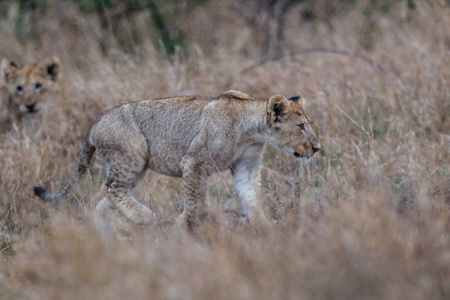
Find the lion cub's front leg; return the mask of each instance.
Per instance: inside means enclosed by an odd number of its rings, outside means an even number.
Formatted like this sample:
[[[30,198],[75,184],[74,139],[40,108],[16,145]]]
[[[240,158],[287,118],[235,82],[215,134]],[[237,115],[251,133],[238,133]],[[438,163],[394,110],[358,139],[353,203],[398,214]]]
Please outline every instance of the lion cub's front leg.
[[[190,156],[186,156],[182,159],[181,164],[183,175],[183,181],[185,205],[183,214],[177,219],[177,225],[182,226],[188,225],[189,229],[196,225],[206,217],[208,212],[206,201],[205,202],[207,191],[207,180],[208,174],[203,163]]]
[[[266,229],[271,227],[271,223],[266,218],[262,207],[261,198],[261,173],[259,164],[260,160],[254,159],[256,160],[245,161],[237,164],[230,169],[233,177],[233,182],[240,201],[248,219],[249,219],[250,223],[261,229]]]

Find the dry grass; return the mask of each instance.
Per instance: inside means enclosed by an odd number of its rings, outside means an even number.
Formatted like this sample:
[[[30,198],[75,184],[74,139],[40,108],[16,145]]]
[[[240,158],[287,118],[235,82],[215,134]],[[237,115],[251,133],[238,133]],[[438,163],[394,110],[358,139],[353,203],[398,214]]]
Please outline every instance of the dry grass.
[[[88,177],[75,192],[74,200],[60,207],[58,212],[51,212],[32,195],[32,187],[39,183],[54,191],[64,184],[72,172],[84,134],[91,121],[102,111],[124,101],[182,94],[216,95],[223,91],[223,86],[244,67],[257,60],[252,54],[252,32],[229,7],[217,0],[193,12],[198,18],[189,26],[192,42],[212,41],[208,50],[193,44],[189,57],[180,52],[171,63],[158,55],[150,41],[145,41],[135,55],[127,55],[113,48],[109,57],[103,57],[87,31],[88,25],[95,29],[96,20],[83,18],[68,2],[58,14],[55,7],[39,24],[42,36],[39,41],[20,45],[12,37],[12,11],[0,23],[0,57],[8,56],[21,62],[53,54],[60,56],[64,64],[64,80],[56,98],[42,118],[42,125],[25,124],[0,138],[0,221],[0,299],[407,299],[450,299],[450,293],[450,55],[449,8],[441,1],[417,1],[417,10],[411,13],[399,8],[395,13],[371,16],[377,23],[370,51],[360,50],[366,19],[354,10],[328,21],[332,26],[318,22],[299,25],[298,13],[292,13],[286,25],[286,49],[316,46],[360,51],[384,66],[386,75],[365,62],[334,54],[306,54],[266,64],[240,77],[230,86],[256,96],[267,96],[277,93],[290,95],[300,90],[307,99],[306,106],[320,136],[323,148],[319,157],[306,168],[300,168],[292,158],[271,147],[266,151],[262,181],[267,214],[275,225],[266,235],[259,235],[234,211],[238,210],[230,175],[226,173],[210,177],[209,200],[219,217],[218,224],[205,223],[196,237],[180,235],[171,226],[180,208],[182,190],[178,180],[150,172],[135,193],[160,213],[161,221],[156,227],[144,228],[132,225],[117,215],[117,228],[122,237],[103,244],[96,230],[93,204],[77,202],[95,195],[105,172],[100,159],[95,160]],[[216,25],[211,31],[204,31],[205,24]],[[214,15],[218,22],[211,22],[208,15]]]

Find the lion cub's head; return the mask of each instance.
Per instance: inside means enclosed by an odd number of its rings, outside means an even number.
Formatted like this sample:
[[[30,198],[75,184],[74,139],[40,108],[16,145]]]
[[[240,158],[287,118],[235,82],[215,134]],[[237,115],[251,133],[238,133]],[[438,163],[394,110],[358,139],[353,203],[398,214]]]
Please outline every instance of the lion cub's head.
[[[9,107],[16,113],[33,113],[39,111],[40,106],[47,100],[49,91],[53,89],[60,76],[60,60],[56,57],[51,57],[44,60],[37,65],[31,64],[27,64],[20,68],[13,62],[7,59],[3,59],[1,64],[0,73],[1,78],[0,82],[4,82],[8,95]]]
[[[272,134],[275,138],[275,144],[304,163],[307,163],[314,154],[320,150],[320,144],[316,135],[311,125],[311,121],[303,109],[303,103],[301,94],[297,92],[297,96],[289,98],[279,95],[272,96],[269,100],[267,107],[267,112],[269,116],[269,120]]]

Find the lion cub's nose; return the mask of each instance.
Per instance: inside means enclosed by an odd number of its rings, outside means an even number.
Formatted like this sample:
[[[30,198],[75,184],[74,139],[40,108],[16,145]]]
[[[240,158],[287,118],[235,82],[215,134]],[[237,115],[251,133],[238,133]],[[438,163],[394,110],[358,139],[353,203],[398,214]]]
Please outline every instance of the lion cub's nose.
[[[35,107],[35,104],[30,104],[32,105],[26,105],[27,108],[29,112],[33,112]]]
[[[314,153],[315,153],[321,150],[321,149],[322,148],[313,146],[312,149]]]

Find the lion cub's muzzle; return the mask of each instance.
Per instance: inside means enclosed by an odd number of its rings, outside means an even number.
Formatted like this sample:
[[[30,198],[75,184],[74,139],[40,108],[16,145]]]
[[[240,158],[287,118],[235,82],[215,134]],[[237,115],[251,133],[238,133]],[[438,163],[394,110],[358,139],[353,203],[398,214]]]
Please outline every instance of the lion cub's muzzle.
[[[308,147],[302,152],[300,152],[294,151],[293,154],[296,158],[302,159],[306,159],[308,160],[315,155],[315,153],[319,152],[321,149],[319,144],[315,145],[310,145],[310,147]]]

